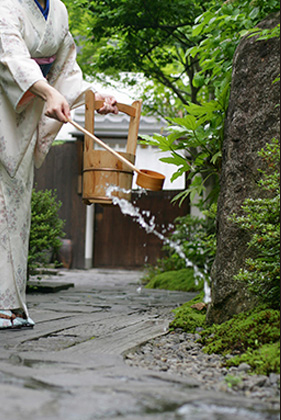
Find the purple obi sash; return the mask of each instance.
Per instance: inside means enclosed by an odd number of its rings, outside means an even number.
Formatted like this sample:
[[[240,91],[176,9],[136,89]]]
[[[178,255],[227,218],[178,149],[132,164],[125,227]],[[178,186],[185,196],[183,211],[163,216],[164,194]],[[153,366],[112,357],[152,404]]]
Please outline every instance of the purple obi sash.
[[[45,58],[33,58],[33,60],[35,60],[38,65],[39,65],[44,77],[46,77],[50,70],[56,58],[56,55],[53,56]]]

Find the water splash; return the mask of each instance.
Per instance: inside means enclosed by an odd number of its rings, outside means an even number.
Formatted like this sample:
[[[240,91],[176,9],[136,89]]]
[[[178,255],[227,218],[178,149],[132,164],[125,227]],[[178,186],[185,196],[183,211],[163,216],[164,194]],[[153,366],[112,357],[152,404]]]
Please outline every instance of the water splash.
[[[204,302],[208,304],[211,300],[210,295],[210,289],[206,277],[208,273],[207,266],[204,266],[203,272],[193,263],[187,258],[183,251],[179,241],[174,241],[168,238],[156,230],[156,225],[155,216],[150,214],[152,213],[147,210],[141,210],[125,199],[112,195],[115,192],[121,192],[128,194],[132,191],[126,190],[114,185],[109,185],[106,190],[106,196],[112,200],[113,205],[118,205],[122,213],[130,216],[145,230],[147,234],[153,234],[161,240],[164,245],[168,245],[185,261],[186,267],[190,267],[194,269],[195,284],[198,285],[198,280],[203,279],[204,283]],[[164,228],[162,232],[165,233],[173,228],[173,224],[169,224],[168,228]],[[146,190],[141,189],[136,191],[141,195]],[[151,216],[150,220],[145,219]]]

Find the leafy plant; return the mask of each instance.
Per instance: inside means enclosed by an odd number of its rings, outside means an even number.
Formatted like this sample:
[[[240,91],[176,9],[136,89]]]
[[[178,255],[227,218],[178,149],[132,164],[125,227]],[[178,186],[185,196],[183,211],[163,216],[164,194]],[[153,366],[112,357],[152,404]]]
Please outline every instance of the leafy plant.
[[[251,239],[248,244],[249,248],[254,256],[245,260],[246,267],[240,270],[235,279],[246,282],[250,291],[271,307],[275,308],[280,306],[280,202],[280,146],[275,139],[257,154],[263,159],[265,170],[260,169],[263,178],[258,182],[262,197],[247,199],[242,207],[244,215],[240,216],[234,215],[230,219],[251,234]]]
[[[174,230],[170,233],[169,238],[173,243],[177,244],[177,248],[181,250],[180,253],[167,243],[163,248],[166,254],[166,256],[158,260],[156,266],[147,266],[146,273],[142,279],[145,284],[158,275],[165,272],[186,269],[187,260],[193,264],[203,273],[208,277],[215,255],[216,251],[215,222],[216,212],[216,206],[212,205],[209,211],[204,211],[205,218],[200,218],[189,215],[175,219],[175,225]]]
[[[31,210],[31,225],[29,245],[28,268],[28,272],[29,274],[33,273],[35,269],[47,263],[49,259],[49,253],[54,254],[61,247],[61,238],[65,235],[63,231],[64,221],[59,217],[58,212],[61,206],[61,202],[57,200],[56,192],[51,190],[37,191],[35,189],[32,191]]]
[[[217,99],[199,105],[191,103],[184,107],[186,114],[183,118],[169,118],[170,124],[167,129],[168,135],[141,136],[142,138],[141,143],[158,147],[163,153],[168,151],[172,154],[168,157],[160,158],[161,161],[177,166],[178,168],[171,177],[171,181],[173,181],[187,172],[187,178],[190,183],[187,189],[176,196],[173,201],[180,199],[180,203],[189,196],[192,202],[196,194],[203,196],[203,192],[206,190],[205,185],[210,178],[213,186],[205,201],[216,202],[219,191],[219,176],[221,168],[221,161],[225,114],[228,105],[229,83],[227,83]]]
[[[230,375],[228,374],[225,378],[224,380],[230,389],[231,388],[236,387],[238,385],[242,382],[242,378],[240,376],[236,376]]]
[[[185,173],[190,182],[186,190],[177,195],[175,199],[181,202],[188,197],[193,201],[196,194],[205,198],[203,203],[216,202],[219,191],[219,178],[221,167],[222,146],[224,130],[224,123],[228,102],[232,69],[233,54],[243,35],[256,36],[258,41],[280,36],[280,27],[261,30],[254,26],[270,11],[275,11],[279,8],[276,1],[272,2],[266,7],[258,1],[232,1],[221,4],[217,2],[213,3],[210,8],[195,19],[191,34],[191,38],[194,45],[187,49],[185,54],[198,62],[196,71],[190,83],[198,89],[196,100],[183,103],[181,113],[184,115],[180,118],[169,118],[168,135],[164,136],[156,135],[143,137],[143,143],[158,147],[163,152],[170,151],[170,156],[160,159],[177,167],[170,180],[173,181]],[[212,186],[211,191],[206,193],[206,183],[212,179]]]

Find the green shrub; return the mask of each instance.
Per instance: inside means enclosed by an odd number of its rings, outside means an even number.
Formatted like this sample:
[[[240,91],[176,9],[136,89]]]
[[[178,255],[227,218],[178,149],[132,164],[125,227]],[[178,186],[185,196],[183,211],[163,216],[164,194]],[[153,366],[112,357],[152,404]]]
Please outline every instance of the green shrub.
[[[32,191],[31,210],[31,225],[29,245],[28,268],[28,274],[32,274],[36,268],[46,264],[49,258],[49,254],[57,252],[61,245],[61,238],[65,235],[63,231],[64,221],[60,219],[58,212],[61,206],[61,202],[57,201],[56,193],[51,190],[37,191],[35,189]]]
[[[251,253],[254,257],[246,259],[246,267],[240,270],[235,279],[246,282],[250,292],[257,296],[270,307],[275,308],[280,307],[280,200],[280,146],[275,139],[258,153],[263,159],[266,169],[260,171],[262,174],[262,178],[259,183],[262,198],[252,199],[247,199],[242,207],[244,214],[239,217],[233,214],[232,220],[244,229],[251,233],[251,239],[248,244]]]
[[[203,288],[203,280],[194,280],[194,272],[192,268],[186,268],[176,271],[168,271],[157,275],[153,277],[151,281],[145,286],[148,288],[154,288],[170,290],[176,290],[188,292],[192,292],[201,291]]]

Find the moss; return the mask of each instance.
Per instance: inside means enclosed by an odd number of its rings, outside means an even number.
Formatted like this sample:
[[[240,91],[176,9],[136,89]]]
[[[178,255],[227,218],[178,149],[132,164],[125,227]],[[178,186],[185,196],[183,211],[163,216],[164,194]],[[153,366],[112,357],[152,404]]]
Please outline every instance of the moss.
[[[205,351],[208,353],[219,353],[226,354],[236,352],[245,352],[249,349],[255,349],[264,344],[274,343],[280,339],[280,320],[279,311],[265,308],[264,306],[259,306],[253,310],[235,316],[230,320],[218,325],[216,324],[202,332],[202,338],[201,342],[205,345]]]
[[[232,366],[239,366],[243,362],[245,362],[251,366],[252,370],[255,374],[269,375],[271,372],[280,373],[280,341],[275,343],[262,345],[259,349],[255,350],[249,350],[242,354],[234,357],[226,362],[225,365],[229,367]]]
[[[197,327],[205,328],[201,333],[200,342],[204,345],[203,352],[210,354],[215,353],[224,355],[229,354],[234,354],[235,356],[225,362],[225,367],[238,366],[243,362],[248,363],[252,369],[252,373],[268,375],[272,372],[280,373],[280,316],[279,311],[266,308],[264,305],[256,307],[255,309],[235,316],[232,319],[221,324],[215,324],[211,327],[207,328],[205,321],[206,315],[206,310],[199,311],[190,307],[195,304],[203,301],[204,293],[200,292],[195,298],[174,310],[175,318],[170,325],[170,329],[181,329],[190,333],[195,333]]]
[[[188,292],[192,292],[201,291],[203,288],[203,280],[199,280],[197,285],[194,278],[194,273],[192,268],[188,268],[175,271],[168,271],[157,275],[153,277],[145,287],[154,289],[156,288],[161,289],[172,290],[176,290]]]
[[[170,329],[175,329],[179,328],[187,332],[191,333],[195,333],[197,327],[201,327],[201,328],[206,326],[205,322],[206,316],[206,310],[199,311],[190,307],[195,304],[203,301],[204,297],[204,292],[200,292],[195,298],[178,308],[172,311],[175,313],[175,318],[170,325]]]
[[[230,320],[219,325],[215,324],[201,333],[201,342],[204,346],[203,351],[209,354],[215,353],[224,354],[236,354],[233,358],[226,362],[226,366],[237,366],[244,361],[252,367],[252,372],[258,374],[268,374],[271,372],[280,372],[280,346],[279,342],[280,336],[280,316],[279,311],[265,308],[265,306],[258,306],[253,310],[237,315]]]

